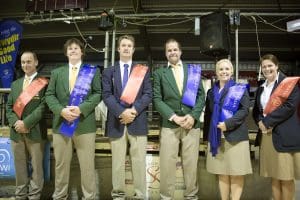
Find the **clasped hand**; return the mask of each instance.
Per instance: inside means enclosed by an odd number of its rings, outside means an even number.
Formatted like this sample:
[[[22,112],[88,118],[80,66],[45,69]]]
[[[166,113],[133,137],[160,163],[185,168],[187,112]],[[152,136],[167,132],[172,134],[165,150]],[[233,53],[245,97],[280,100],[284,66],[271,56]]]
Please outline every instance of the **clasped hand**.
[[[72,122],[80,116],[81,112],[78,106],[67,106],[66,108],[62,109],[61,114],[61,116],[69,122]]]
[[[19,133],[29,133],[29,129],[27,128],[22,120],[17,120],[14,125],[14,129]]]
[[[226,131],[227,129],[225,122],[219,122],[217,126],[217,128],[219,128],[220,129],[222,133]]]
[[[273,128],[269,129],[264,125],[262,121],[259,121],[258,123],[259,129],[263,132],[261,133],[266,133],[271,131],[272,129]]]
[[[190,115],[188,114],[184,116],[180,116],[176,115],[174,116],[173,121],[181,127],[188,130],[192,129],[192,128],[194,125],[195,121],[193,117]]]
[[[133,122],[135,118],[137,115],[137,110],[136,112],[135,108],[128,108],[124,110],[119,117],[121,124],[125,124],[125,125]]]

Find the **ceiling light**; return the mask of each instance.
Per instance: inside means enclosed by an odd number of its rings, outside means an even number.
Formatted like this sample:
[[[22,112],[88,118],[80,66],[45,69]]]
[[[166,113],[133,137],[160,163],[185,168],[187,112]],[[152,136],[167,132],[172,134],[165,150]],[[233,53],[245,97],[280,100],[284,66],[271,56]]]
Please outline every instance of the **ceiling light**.
[[[297,30],[300,30],[300,19],[295,19],[297,20],[288,21],[287,24],[287,31],[290,32]]]
[[[194,33],[196,36],[200,35],[200,17],[195,17],[195,24],[193,25],[195,25],[194,29]]]

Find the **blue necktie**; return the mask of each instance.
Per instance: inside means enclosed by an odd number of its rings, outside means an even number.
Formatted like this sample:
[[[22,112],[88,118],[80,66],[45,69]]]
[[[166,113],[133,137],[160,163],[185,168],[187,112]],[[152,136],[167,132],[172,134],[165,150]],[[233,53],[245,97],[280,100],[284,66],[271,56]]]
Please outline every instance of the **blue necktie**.
[[[124,64],[124,72],[123,76],[122,89],[124,89],[127,83],[128,79],[128,69],[129,65],[128,64]]]

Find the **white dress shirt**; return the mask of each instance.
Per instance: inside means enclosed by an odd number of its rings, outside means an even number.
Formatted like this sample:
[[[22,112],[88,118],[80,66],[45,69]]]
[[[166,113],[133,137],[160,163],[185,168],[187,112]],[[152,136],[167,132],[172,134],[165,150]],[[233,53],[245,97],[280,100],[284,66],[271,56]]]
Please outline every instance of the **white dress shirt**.
[[[124,63],[126,62],[121,61],[119,62],[120,64],[121,76],[121,80],[123,80],[124,74],[124,64],[128,64],[129,68],[128,66],[128,77],[129,75],[131,70],[132,60],[129,60],[131,61]]]

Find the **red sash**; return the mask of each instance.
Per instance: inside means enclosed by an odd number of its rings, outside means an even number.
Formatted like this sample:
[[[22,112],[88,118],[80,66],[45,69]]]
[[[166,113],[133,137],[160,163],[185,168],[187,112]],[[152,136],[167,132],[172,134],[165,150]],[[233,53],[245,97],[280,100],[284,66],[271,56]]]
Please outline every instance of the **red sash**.
[[[124,89],[120,99],[125,102],[129,104],[131,104],[134,102],[138,92],[144,79],[145,75],[148,70],[148,67],[144,65],[138,64],[136,65],[135,65],[131,73],[127,83]]]
[[[270,113],[283,104],[287,99],[297,83],[300,81],[300,77],[287,77],[289,78],[285,78],[277,87],[270,97],[270,98],[264,110],[264,114],[266,114],[266,115]]]
[[[23,111],[26,105],[30,102],[32,98],[38,94],[38,92],[48,84],[48,80],[45,78],[40,77],[32,81],[30,85],[24,90],[22,92],[18,98],[17,99],[13,107],[14,112],[16,113],[19,118],[21,118]]]

